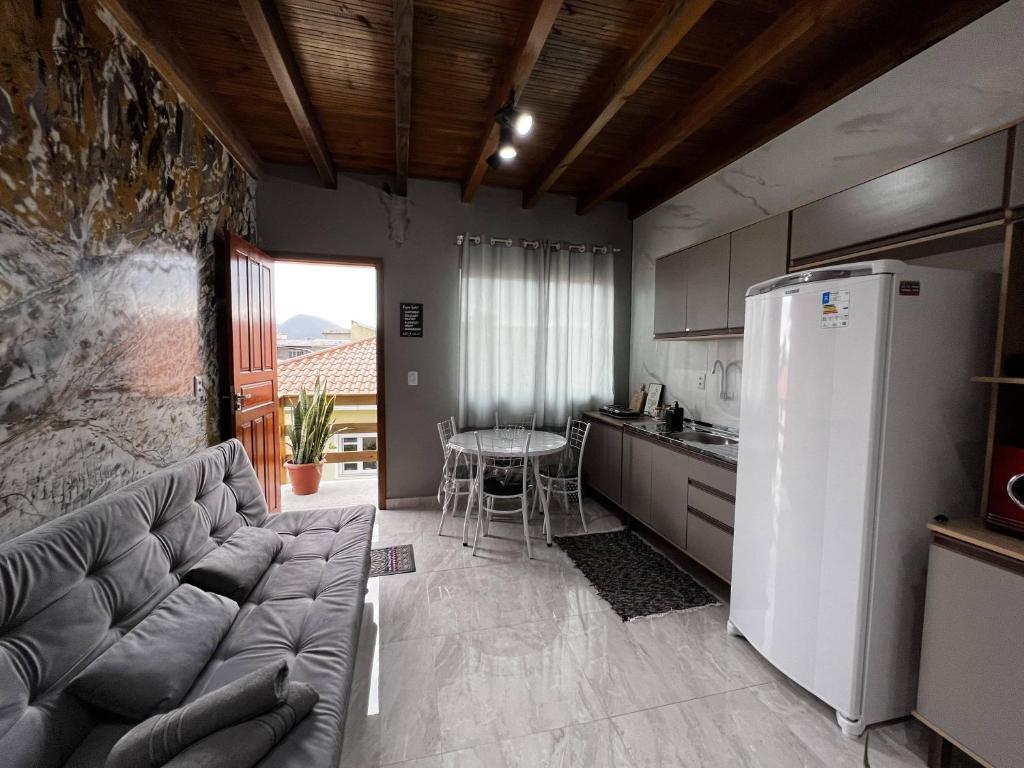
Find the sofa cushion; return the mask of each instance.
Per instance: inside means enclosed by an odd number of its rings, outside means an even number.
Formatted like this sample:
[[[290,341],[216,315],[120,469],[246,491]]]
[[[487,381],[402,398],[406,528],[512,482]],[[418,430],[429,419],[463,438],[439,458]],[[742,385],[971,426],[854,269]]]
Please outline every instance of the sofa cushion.
[[[215,732],[194,744],[166,763],[166,768],[252,768],[302,720],[310,713],[318,699],[318,693],[314,687],[306,683],[289,682],[285,696],[285,701],[269,712]],[[296,764],[295,768],[308,764]]]
[[[96,723],[90,711],[65,690],[69,681],[146,616],[162,599],[179,585],[180,575],[243,525],[262,525],[270,516],[257,478],[240,442],[233,440],[208,449],[14,539],[0,544],[0,750],[6,767],[52,768],[63,764]]]
[[[340,509],[281,513],[265,526],[280,533],[285,546],[243,605],[232,627],[185,700],[190,701],[271,661],[284,658],[291,661],[290,680],[312,684],[321,697],[311,713],[260,764],[261,768],[288,766],[336,766],[340,755],[348,697],[353,674],[369,567],[369,548],[375,513],[375,507],[367,505]]]
[[[228,598],[184,584],[165,599],[123,638],[108,649],[71,682],[69,689],[76,697],[98,708],[130,721],[140,721],[156,713],[171,710],[182,700],[228,630],[239,608]]]
[[[245,527],[236,531],[220,546],[210,552],[185,574],[183,581],[204,590],[227,596],[237,602],[243,601],[258,581],[280,550],[283,542],[276,532],[265,528]]]
[[[284,659],[263,667],[170,712],[153,716],[133,728],[118,741],[99,764],[111,768],[158,768],[196,742],[216,732],[267,713],[284,703],[288,682],[288,664]]]

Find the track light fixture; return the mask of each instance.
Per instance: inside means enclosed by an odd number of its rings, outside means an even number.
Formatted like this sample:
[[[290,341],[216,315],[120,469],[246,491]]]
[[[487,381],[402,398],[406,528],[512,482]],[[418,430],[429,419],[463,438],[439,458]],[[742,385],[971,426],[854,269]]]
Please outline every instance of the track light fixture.
[[[531,114],[514,108],[515,96],[514,91],[495,115],[495,121],[500,126],[498,150],[488,158],[487,162],[490,167],[496,169],[500,167],[502,162],[514,159],[517,155],[517,150],[514,143],[514,135],[525,136],[529,134],[533,126],[533,118]]]

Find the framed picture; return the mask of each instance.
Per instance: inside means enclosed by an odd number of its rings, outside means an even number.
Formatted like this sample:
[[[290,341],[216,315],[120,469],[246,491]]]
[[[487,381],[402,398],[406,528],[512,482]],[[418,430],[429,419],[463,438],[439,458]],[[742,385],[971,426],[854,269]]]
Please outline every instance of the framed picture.
[[[651,383],[647,385],[647,394],[643,409],[644,413],[650,415],[653,409],[659,405],[663,388],[663,385],[659,383]]]

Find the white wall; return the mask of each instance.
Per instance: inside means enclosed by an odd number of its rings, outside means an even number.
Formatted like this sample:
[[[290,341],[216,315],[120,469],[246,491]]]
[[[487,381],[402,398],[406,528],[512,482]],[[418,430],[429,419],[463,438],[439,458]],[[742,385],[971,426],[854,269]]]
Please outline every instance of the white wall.
[[[627,398],[630,306],[631,227],[624,204],[606,204],[587,216],[576,216],[573,198],[547,194],[533,210],[523,210],[519,191],[483,187],[472,204],[461,203],[459,185],[410,179],[407,199],[393,198],[381,191],[381,178],[340,176],[337,191],[322,188],[313,170],[276,166],[261,180],[257,196],[257,216],[261,249],[384,259],[384,330],[386,377],[384,384],[387,428],[387,496],[392,499],[435,494],[441,457],[435,423],[457,412],[459,250],[453,242],[458,232],[513,237],[562,239],[574,242],[605,243],[621,249],[616,262],[616,399]],[[401,338],[398,333],[398,307],[401,302],[424,303],[424,338]],[[413,369],[419,372],[419,386],[408,387],[405,374]]]
[[[696,373],[709,372],[716,357],[725,363],[742,357],[742,342],[653,341],[653,279],[654,259],[808,203],[941,152],[1024,119],[1024,0],[1011,0],[1004,5],[638,219],[634,223],[633,306],[630,365],[630,390],[648,381],[665,383],[665,401],[677,399],[701,419],[730,426],[738,425],[739,401],[719,401],[717,375],[703,392],[695,388]],[[994,251],[932,258],[935,266],[959,265],[998,269]]]

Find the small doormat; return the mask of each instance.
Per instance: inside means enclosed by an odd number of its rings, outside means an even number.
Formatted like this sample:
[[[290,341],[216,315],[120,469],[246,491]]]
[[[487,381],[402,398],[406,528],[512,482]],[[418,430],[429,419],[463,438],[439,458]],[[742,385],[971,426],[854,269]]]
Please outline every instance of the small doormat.
[[[416,571],[412,544],[385,547],[371,550],[370,554],[371,564],[369,577],[375,577],[413,572]]]
[[[721,604],[714,596],[663,555],[656,551],[634,533],[621,530],[612,532],[556,537],[556,541],[602,597],[624,621],[646,616]]]

